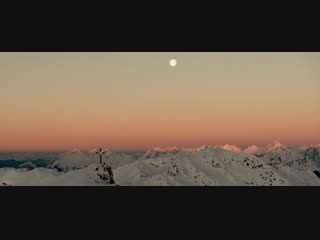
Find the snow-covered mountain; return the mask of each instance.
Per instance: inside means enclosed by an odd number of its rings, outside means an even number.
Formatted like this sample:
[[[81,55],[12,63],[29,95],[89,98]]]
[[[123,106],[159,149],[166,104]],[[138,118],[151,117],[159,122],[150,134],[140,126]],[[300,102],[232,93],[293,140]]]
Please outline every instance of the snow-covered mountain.
[[[252,145],[248,147],[243,150],[243,152],[248,154],[259,155],[257,156],[264,154],[266,151],[265,147],[259,147],[255,145]]]
[[[227,144],[225,145],[219,145],[215,146],[215,148],[219,148],[230,151],[237,153],[243,152],[242,151],[242,149],[232,145]]]
[[[176,147],[156,148],[150,149],[143,154],[134,155],[119,153],[113,153],[104,160],[111,164],[116,162],[119,164],[113,164],[115,182],[120,185],[320,185],[320,179],[315,175],[313,171],[318,169],[319,155],[315,148],[309,148],[304,151],[292,149],[277,142],[275,142],[264,147],[251,146],[242,151],[238,147],[230,145],[214,146],[215,147],[205,145],[198,148],[180,148]]]
[[[275,167],[264,157],[258,157],[251,154],[242,153],[238,153],[220,148],[207,148],[196,152],[184,151],[165,153],[154,158],[149,158],[115,169],[115,181],[121,185],[320,185],[320,180],[313,172],[317,166],[310,164],[303,169],[296,166],[289,166],[281,163]],[[291,157],[295,155],[285,155],[284,159],[284,163],[288,161],[285,157]],[[277,148],[276,151],[281,150]]]
[[[282,151],[287,151],[288,149],[288,147],[284,145],[283,145],[277,141],[273,142],[273,143],[266,146],[266,150],[267,152]]]
[[[74,170],[63,173],[58,172],[56,169],[38,168],[33,169],[29,171],[25,169],[14,169],[10,168],[8,169],[0,168],[0,185],[5,186],[91,186],[102,185],[95,181],[97,177],[93,166],[78,170]]]
[[[104,149],[106,153],[102,155],[103,167],[99,162],[99,156],[96,149],[84,151],[76,150],[58,154],[48,167],[37,167],[35,162],[22,162],[18,169],[10,168],[0,168],[0,182],[9,185],[95,185],[107,184],[100,181],[96,169],[104,170],[108,166],[112,167],[114,182],[119,185],[167,185],[171,186],[184,185],[208,185],[212,186],[227,185],[320,185],[320,178],[314,173],[320,169],[320,148],[316,145],[297,147],[289,147],[277,142],[264,146],[253,145],[243,149],[232,145],[209,146],[205,145],[197,148],[159,147],[150,149],[143,153],[134,153],[114,152]]]

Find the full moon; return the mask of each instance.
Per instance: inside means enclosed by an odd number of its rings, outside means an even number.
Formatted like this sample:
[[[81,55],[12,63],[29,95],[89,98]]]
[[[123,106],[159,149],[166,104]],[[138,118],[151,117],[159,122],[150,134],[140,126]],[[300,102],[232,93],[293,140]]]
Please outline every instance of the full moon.
[[[169,63],[171,64],[169,65],[173,67],[176,66],[177,62],[175,59],[171,59]]]

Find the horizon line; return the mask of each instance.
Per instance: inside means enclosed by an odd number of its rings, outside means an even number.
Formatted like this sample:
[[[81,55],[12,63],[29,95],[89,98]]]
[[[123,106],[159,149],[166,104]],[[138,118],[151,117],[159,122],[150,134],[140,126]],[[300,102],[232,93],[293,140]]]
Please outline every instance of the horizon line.
[[[243,146],[238,145],[234,144],[224,143],[226,144],[214,144],[216,145],[204,144],[195,146],[195,145],[187,147],[185,146],[179,147],[175,145],[157,146],[135,149],[114,149],[105,147],[87,148],[77,148],[49,150],[50,149],[40,150],[21,150],[23,149],[15,150],[0,150],[0,153],[57,153],[66,152],[74,150],[87,151],[93,149],[97,149],[101,148],[109,150],[115,152],[143,152],[156,148],[170,148],[175,147],[179,149],[184,149],[197,148],[205,146],[212,147],[225,146],[227,145],[236,147],[241,149],[242,150],[249,147],[254,145],[258,147],[264,147],[270,145],[274,143],[279,143],[288,147],[298,147],[307,146],[320,145],[320,143],[299,144],[293,145],[295,144],[286,144],[282,143],[279,141],[274,141],[263,145],[259,144],[251,144]]]

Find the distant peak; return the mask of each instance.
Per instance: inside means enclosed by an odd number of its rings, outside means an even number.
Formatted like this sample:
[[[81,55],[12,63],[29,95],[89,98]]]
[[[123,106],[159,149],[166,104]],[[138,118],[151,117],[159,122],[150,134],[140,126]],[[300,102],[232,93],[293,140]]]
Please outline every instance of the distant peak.
[[[181,150],[175,146],[172,147],[155,147],[151,148],[146,151],[147,154],[154,153],[163,153],[176,152]]]
[[[276,141],[275,141],[270,145],[275,146],[282,145],[280,142]]]
[[[233,145],[226,144],[224,145],[216,145],[215,148],[221,148],[225,150],[231,151],[237,153],[243,152],[242,151],[242,149],[237,147]]]
[[[287,146],[284,145],[277,141],[275,141],[271,144],[270,144],[266,147],[267,149],[267,151],[272,151],[283,150],[287,150]]]
[[[163,153],[168,152],[175,152],[180,150],[178,147],[174,146],[172,147],[163,147],[165,148],[159,147],[155,147],[151,149],[151,151],[160,152],[165,152]]]
[[[255,145],[250,145],[252,146],[249,146],[243,150],[244,153],[253,154],[263,153],[265,150],[265,148],[263,147],[259,147]]]
[[[257,146],[253,144],[254,145],[252,145],[247,148],[259,148]]]
[[[200,151],[206,149],[210,148],[209,147],[208,145],[203,145],[199,147],[193,150],[197,151]]]

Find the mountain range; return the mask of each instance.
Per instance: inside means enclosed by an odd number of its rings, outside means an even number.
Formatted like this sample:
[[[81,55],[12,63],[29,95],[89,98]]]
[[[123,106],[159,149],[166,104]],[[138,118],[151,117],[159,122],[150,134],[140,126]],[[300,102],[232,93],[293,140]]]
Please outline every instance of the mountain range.
[[[232,145],[221,145],[211,146],[205,145],[197,148],[157,147],[149,149],[144,152],[130,153],[114,152],[104,148],[103,163],[112,167],[115,183],[120,186],[127,185],[139,186],[143,185],[160,186],[177,186],[181,185],[194,186],[231,186],[238,185],[242,186],[251,185],[265,186],[308,185],[320,185],[320,179],[318,175],[320,167],[320,144],[297,147],[289,147],[277,142],[264,146],[251,145],[243,149]],[[9,185],[22,185],[26,184],[33,185],[97,185],[95,169],[99,166],[99,157],[96,153],[97,149],[83,151],[77,149],[47,157],[50,161],[43,167],[38,167],[32,162],[24,162],[17,168],[0,168],[0,180]],[[0,164],[7,157],[17,157],[19,162],[24,159],[19,155],[0,155]],[[27,159],[31,159],[29,154]],[[45,159],[45,155],[41,157]]]

